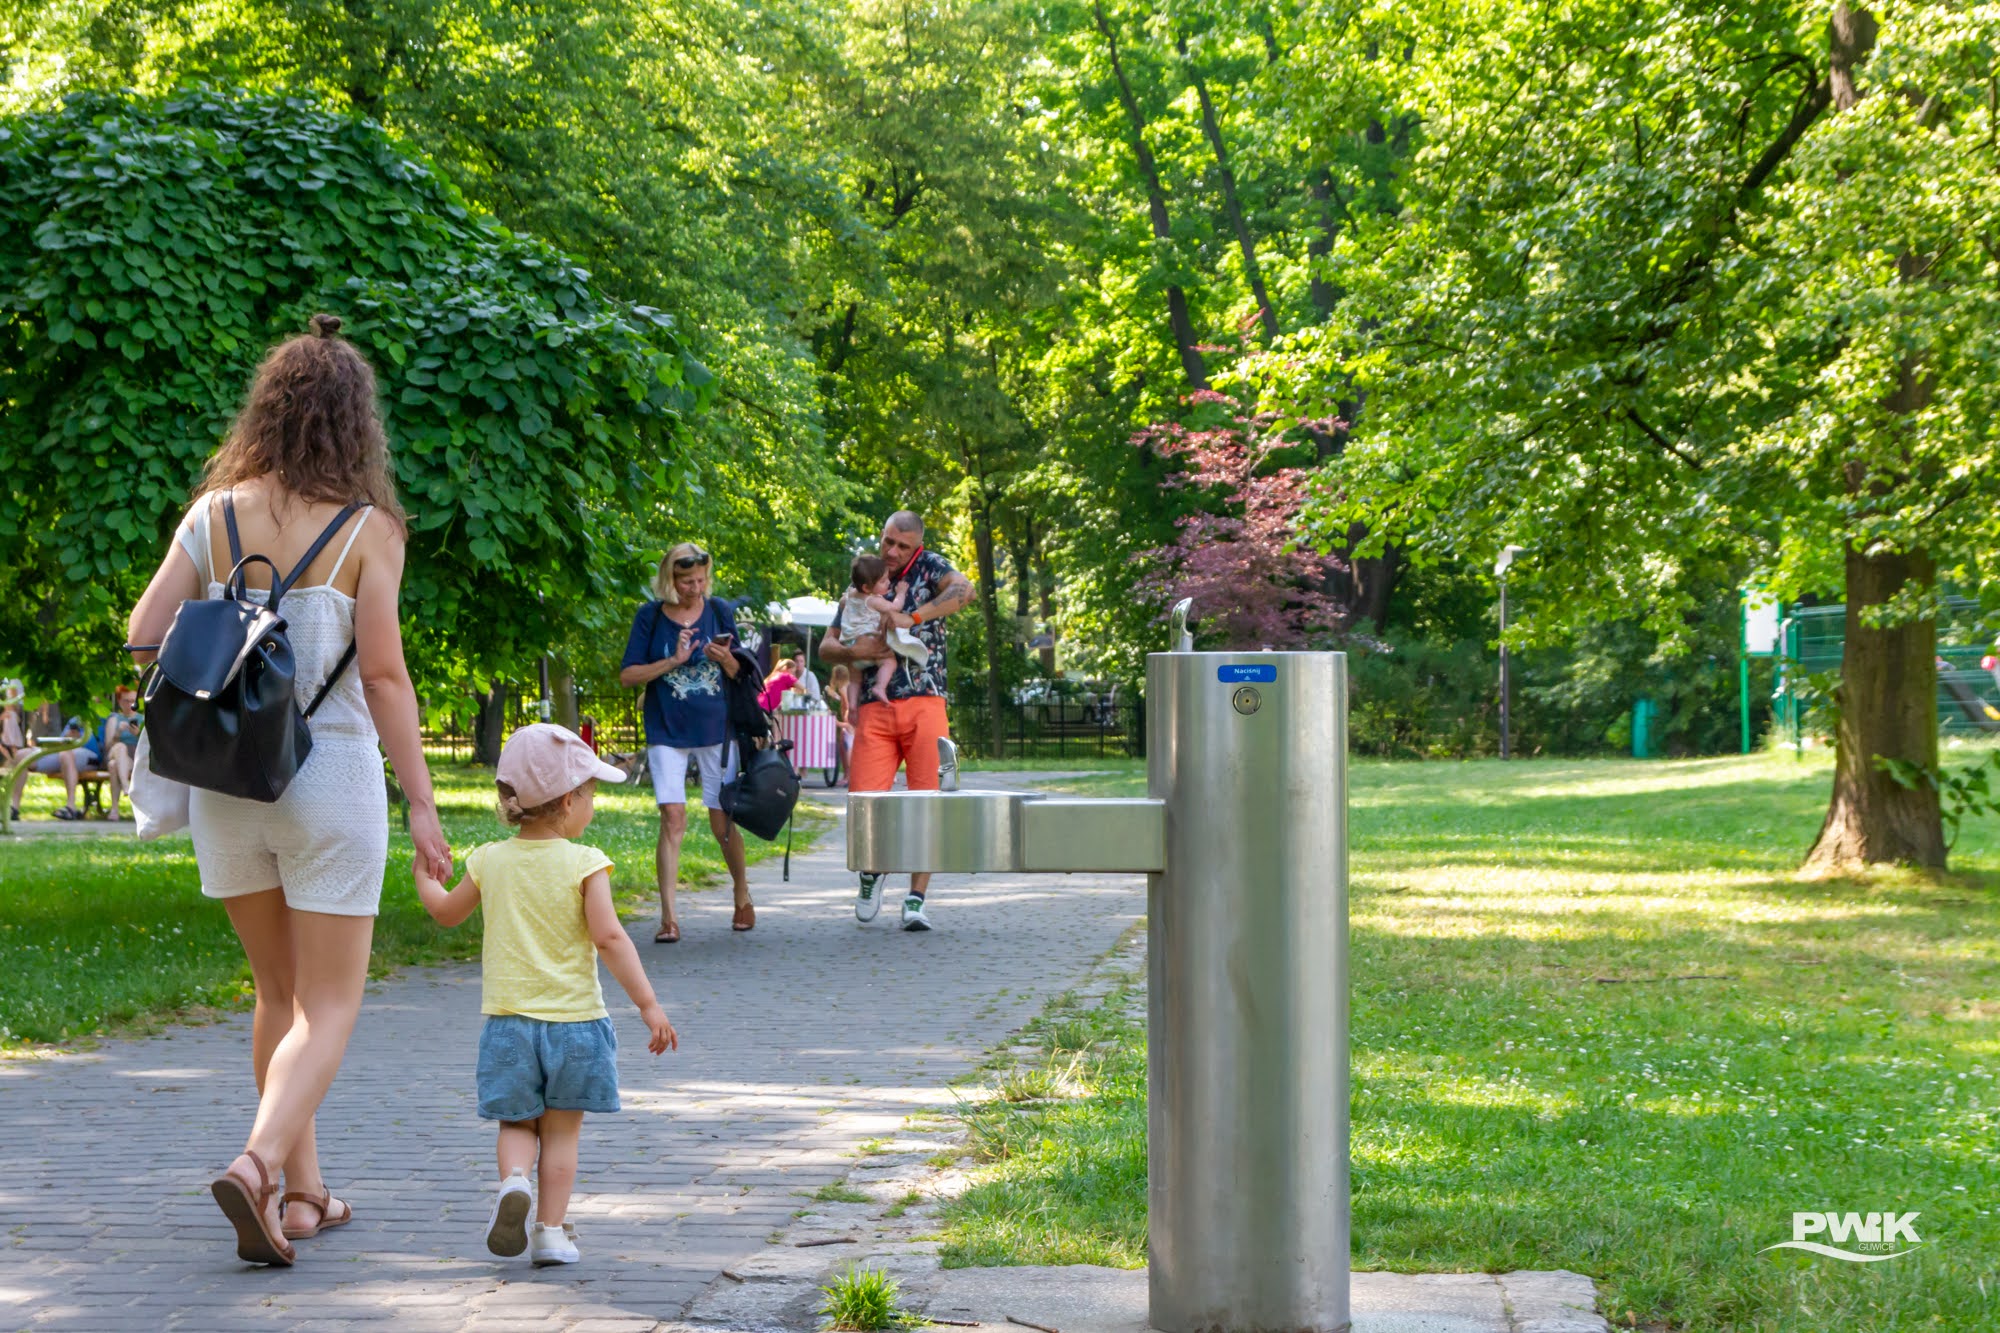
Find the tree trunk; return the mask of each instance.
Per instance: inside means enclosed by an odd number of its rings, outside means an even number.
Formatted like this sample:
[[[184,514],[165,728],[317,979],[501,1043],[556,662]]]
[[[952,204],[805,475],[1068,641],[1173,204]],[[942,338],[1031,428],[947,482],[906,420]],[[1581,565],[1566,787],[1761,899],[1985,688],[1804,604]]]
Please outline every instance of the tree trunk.
[[[1051,572],[1045,565],[1039,572],[1041,617],[1051,644],[1039,650],[1043,676],[1053,678],[1056,668],[1056,648],[1054,642],[1054,601],[1053,594],[1054,580]]]
[[[1308,244],[1308,265],[1310,276],[1310,297],[1320,323],[1330,318],[1342,293],[1324,277],[1326,262],[1332,251],[1339,232],[1340,214],[1330,170],[1322,167],[1309,184],[1309,192],[1317,207],[1317,229]]]
[[[1256,247],[1238,198],[1235,179],[1213,103],[1205,82],[1190,57],[1185,35],[1176,33],[1176,46],[1196,90],[1201,111],[1203,130],[1216,160],[1225,211],[1237,238],[1244,265],[1247,283],[1258,306],[1258,316],[1268,342],[1279,337],[1279,326],[1266,289],[1257,257]]]
[[[1385,630],[1393,591],[1403,569],[1400,548],[1388,543],[1379,556],[1360,558],[1348,557],[1354,585],[1350,624],[1366,619],[1379,631]],[[1366,534],[1365,525],[1355,524],[1350,530],[1349,551],[1359,545]]]
[[[1930,786],[1908,789],[1874,766],[1878,755],[1933,769],[1937,764],[1936,625],[1931,617],[1882,629],[1863,624],[1863,610],[1885,604],[1909,583],[1928,590],[1936,575],[1928,553],[1868,555],[1850,545],[1846,553],[1846,633],[1837,703],[1836,764],[1831,802],[1819,836],[1805,863],[1805,872],[1817,876],[1838,875],[1874,863],[1907,863],[1941,869],[1946,861],[1938,795]]]
[[[507,708],[508,685],[501,681],[494,681],[487,692],[473,692],[478,708],[474,729],[472,758],[474,763],[490,766],[497,765],[504,740]]]
[[[986,681],[986,698],[992,758],[1004,757],[1005,726],[1002,711],[1004,694],[1000,658],[999,612],[991,502],[982,494],[974,507],[974,539],[979,578],[979,595],[984,625],[987,664]]]
[[[1907,788],[1876,768],[1877,758],[1896,759],[1935,773],[1938,759],[1937,724],[1936,626],[1933,616],[1880,629],[1863,625],[1864,611],[1888,603],[1909,585],[1928,593],[1935,585],[1935,566],[1927,550],[1872,554],[1850,543],[1845,551],[1846,617],[1836,737],[1836,764],[1832,798],[1820,833],[1802,869],[1811,876],[1840,875],[1870,864],[1901,863],[1942,870],[1947,860],[1938,792],[1928,785]],[[1853,109],[1863,97],[1855,77],[1874,47],[1878,24],[1870,11],[1839,4],[1829,20],[1828,100],[1838,114]],[[1883,400],[1892,422],[1921,410],[1932,396],[1920,353],[1913,352],[1902,361],[1897,387]],[[1865,468],[1847,464],[1849,494],[1866,504]],[[1918,281],[1922,266],[1906,253],[1900,263],[1904,282]]]
[[[1096,27],[1107,42],[1110,60],[1127,120],[1139,172],[1147,190],[1151,227],[1157,241],[1171,242],[1171,229],[1166,197],[1157,165],[1145,139],[1147,123],[1137,103],[1121,62],[1116,35],[1106,17],[1101,0],[1093,4]],[[1189,384],[1198,391],[1209,388],[1203,357],[1199,352],[1184,289],[1177,283],[1169,283],[1166,288],[1171,329]]]
[[[549,683],[552,706],[552,722],[574,731],[579,730],[580,718],[573,671],[566,657],[556,656],[551,659]]]

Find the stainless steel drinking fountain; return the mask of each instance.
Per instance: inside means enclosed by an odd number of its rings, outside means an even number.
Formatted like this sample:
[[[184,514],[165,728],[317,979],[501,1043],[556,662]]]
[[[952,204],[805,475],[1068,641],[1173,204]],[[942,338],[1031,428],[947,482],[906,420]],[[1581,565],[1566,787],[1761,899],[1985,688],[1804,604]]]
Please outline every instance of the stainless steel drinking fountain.
[[[1176,651],[1148,657],[1148,798],[1094,799],[983,791],[856,793],[849,795],[848,864],[854,870],[972,872],[1128,871],[1149,874],[1149,1323],[1163,1333],[1336,1333],[1349,1329],[1346,768],[1346,686],[1344,653],[1193,653],[1181,628],[1186,605],[1176,608]]]

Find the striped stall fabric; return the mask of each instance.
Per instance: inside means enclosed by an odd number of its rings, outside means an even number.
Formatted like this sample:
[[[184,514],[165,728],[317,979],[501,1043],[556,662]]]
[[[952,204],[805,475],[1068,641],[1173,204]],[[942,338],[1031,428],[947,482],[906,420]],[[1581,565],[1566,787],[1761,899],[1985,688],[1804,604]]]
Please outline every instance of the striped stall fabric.
[[[824,710],[783,710],[778,715],[778,734],[780,739],[793,741],[791,759],[794,768],[801,771],[831,769],[836,765],[835,735],[836,723],[832,713]]]

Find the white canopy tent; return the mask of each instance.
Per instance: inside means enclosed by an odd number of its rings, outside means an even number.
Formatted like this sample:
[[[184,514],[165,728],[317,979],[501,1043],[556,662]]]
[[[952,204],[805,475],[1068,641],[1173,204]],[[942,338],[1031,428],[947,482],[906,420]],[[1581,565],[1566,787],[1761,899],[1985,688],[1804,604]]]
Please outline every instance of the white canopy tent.
[[[830,627],[839,609],[839,603],[815,596],[798,596],[779,602],[768,603],[766,608],[767,622],[773,626],[790,625],[805,629],[807,662],[811,662],[813,654],[813,630]]]

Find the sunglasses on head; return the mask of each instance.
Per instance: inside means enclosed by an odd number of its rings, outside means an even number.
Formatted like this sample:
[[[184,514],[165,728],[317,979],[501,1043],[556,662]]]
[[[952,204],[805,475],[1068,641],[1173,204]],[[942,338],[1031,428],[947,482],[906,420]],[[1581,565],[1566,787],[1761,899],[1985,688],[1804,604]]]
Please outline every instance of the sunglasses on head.
[[[700,552],[694,555],[678,557],[673,560],[673,567],[677,570],[685,570],[709,564],[711,556],[705,552]]]

